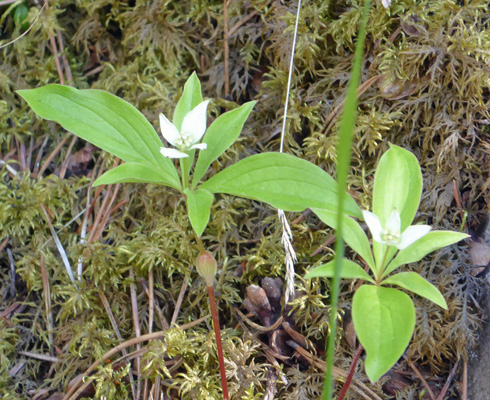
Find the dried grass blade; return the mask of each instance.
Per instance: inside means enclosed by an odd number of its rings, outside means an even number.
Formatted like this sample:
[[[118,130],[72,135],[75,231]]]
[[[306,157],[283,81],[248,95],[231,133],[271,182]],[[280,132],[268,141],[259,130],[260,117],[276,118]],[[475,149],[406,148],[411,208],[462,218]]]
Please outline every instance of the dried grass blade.
[[[175,306],[174,313],[173,313],[170,325],[171,326],[175,324],[179,314],[185,292],[187,288],[188,284],[188,278],[189,277],[185,276],[177,301]]]
[[[53,332],[54,328],[53,321],[53,317],[51,309],[51,297],[49,280],[45,264],[44,256],[41,256],[40,265],[41,265],[42,281],[43,285],[44,297],[46,311],[48,334],[48,338],[50,345],[50,352],[52,356],[54,353],[54,337]]]
[[[63,139],[55,148],[50,154],[45,161],[43,165],[37,174],[37,177],[40,178],[51,162],[65,144],[69,136],[69,134],[67,134]]]
[[[77,140],[77,136],[74,135],[71,141],[69,146],[64,160],[61,167],[59,177],[61,178],[59,179],[64,179],[68,165],[68,163],[69,157],[73,148],[73,147]]]
[[[75,285],[78,289],[78,287],[75,283],[75,279],[74,278],[72,269],[66,253],[53,226],[44,204],[41,204],[41,207],[52,234],[54,240],[68,274],[71,280]]]
[[[141,332],[139,320],[139,315],[137,298],[136,285],[132,282],[130,285],[130,290],[132,309],[133,320],[135,332],[135,335],[138,339],[141,335]],[[136,361],[136,367],[137,383],[135,400],[140,398],[141,390],[141,357],[137,357],[135,361]],[[131,282],[134,280],[134,272],[131,266],[130,271]],[[141,345],[138,343],[136,347],[138,351],[141,350]]]
[[[282,243],[285,250],[286,277],[285,303],[288,303],[290,297],[294,295],[294,276],[295,272],[294,267],[294,263],[297,259],[296,254],[292,245],[292,233],[286,217],[283,210],[278,210],[278,216],[282,224]],[[284,149],[284,141],[287,119],[287,115],[289,103],[289,97],[292,79],[292,75],[294,64],[295,52],[299,22],[302,0],[298,1],[296,20],[295,24],[289,69],[287,86],[283,122],[281,130],[280,152],[282,153]]]
[[[103,292],[99,290],[98,293],[101,300],[103,304],[112,326],[118,340],[122,341],[123,339],[121,335],[118,327],[117,322],[113,314],[107,298]],[[128,375],[130,380],[132,390],[133,398],[136,399],[136,392],[134,384],[134,380],[132,372],[131,367],[130,367]],[[122,349],[124,356],[127,356],[128,354],[126,349]]]

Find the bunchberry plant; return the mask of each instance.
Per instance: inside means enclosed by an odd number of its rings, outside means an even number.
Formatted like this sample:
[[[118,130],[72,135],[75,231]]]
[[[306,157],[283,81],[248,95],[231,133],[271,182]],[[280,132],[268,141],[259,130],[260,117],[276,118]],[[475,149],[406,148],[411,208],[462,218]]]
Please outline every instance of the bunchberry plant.
[[[334,211],[337,207],[337,184],[325,171],[311,163],[287,154],[272,152],[259,154],[248,157],[204,180],[209,168],[237,139],[255,103],[253,101],[220,115],[206,130],[207,108],[209,100],[203,101],[199,79],[194,72],[188,80],[174,111],[172,123],[160,113],[160,126],[162,135],[168,144],[164,144],[152,126],[138,110],[122,99],[107,92],[99,90],[79,90],[72,87],[57,85],[49,85],[35,89],[17,91],[41,118],[55,121],[74,134],[120,158],[125,163],[107,172],[96,181],[94,185],[111,184],[122,182],[151,183],[172,187],[186,196],[189,218],[197,235],[201,236],[209,220],[211,206],[216,193],[225,193],[264,202],[286,211],[300,211],[312,207]],[[345,210],[348,215],[362,217],[360,210],[352,198],[348,198]],[[180,160],[180,172],[175,166],[174,159]],[[200,150],[196,161],[196,150]]]
[[[433,231],[429,225],[412,225],[420,201],[422,189],[422,177],[418,161],[412,153],[399,147],[393,145],[381,158],[375,174],[372,207],[372,212],[364,210],[363,215],[372,237],[372,246],[360,224],[348,216],[343,217],[343,237],[348,246],[360,255],[370,270],[370,275],[359,265],[347,259],[343,259],[340,277],[346,279],[360,279],[366,281],[354,294],[352,306],[353,322],[360,342],[366,351],[365,367],[368,376],[374,383],[394,365],[404,352],[413,334],[415,323],[415,309],[412,301],[406,293],[391,286],[396,286],[426,298],[447,310],[446,302],[438,289],[415,272],[400,272],[392,274],[400,266],[418,261],[431,252],[464,239],[469,236],[463,233],[448,231]],[[335,260],[314,269],[307,274],[306,278],[321,277],[333,277]],[[336,228],[337,220],[336,212],[314,209],[315,213],[329,226]]]
[[[207,108],[210,100],[203,100],[200,83],[195,73],[186,82],[181,98],[177,104],[171,121],[164,115],[160,113],[160,128],[165,144],[144,116],[129,103],[107,92],[98,90],[79,90],[68,86],[50,85],[31,90],[23,90],[18,92],[38,115],[48,120],[56,121],[69,131],[120,158],[124,163],[102,175],[94,184],[95,186],[126,182],[156,184],[171,187],[185,196],[189,220],[194,230],[200,254],[196,261],[197,269],[207,284],[217,343],[224,398],[228,400],[228,394],[213,285],[216,263],[213,256],[206,251],[200,238],[208,223],[215,193],[224,193],[265,202],[277,208],[287,211],[301,211],[310,207],[335,213],[337,209],[337,184],[325,171],[311,163],[287,154],[271,152],[254,155],[246,158],[206,179],[209,168],[237,139],[255,103],[252,101],[219,116],[207,128]],[[344,208],[346,214],[362,218],[361,211],[352,198],[347,195]],[[174,159],[179,161],[180,169],[174,164]]]

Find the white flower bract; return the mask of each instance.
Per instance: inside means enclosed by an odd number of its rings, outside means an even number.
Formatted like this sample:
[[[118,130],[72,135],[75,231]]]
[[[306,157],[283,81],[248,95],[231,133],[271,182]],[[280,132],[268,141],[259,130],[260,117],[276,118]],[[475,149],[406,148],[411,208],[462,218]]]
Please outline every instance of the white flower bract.
[[[184,116],[180,132],[161,112],[160,117],[160,123],[161,131],[163,136],[169,144],[173,145],[176,149],[161,147],[160,151],[163,156],[171,158],[182,158],[189,157],[188,151],[195,149],[205,150],[207,146],[205,143],[198,143],[203,136],[206,130],[207,106],[210,100],[207,100],[202,102]]]
[[[375,241],[390,246],[394,246],[400,250],[403,250],[427,234],[431,230],[431,226],[425,225],[413,225],[401,232],[401,224],[400,215],[396,209],[394,209],[383,228],[378,216],[368,211],[364,210],[362,211],[364,219]]]

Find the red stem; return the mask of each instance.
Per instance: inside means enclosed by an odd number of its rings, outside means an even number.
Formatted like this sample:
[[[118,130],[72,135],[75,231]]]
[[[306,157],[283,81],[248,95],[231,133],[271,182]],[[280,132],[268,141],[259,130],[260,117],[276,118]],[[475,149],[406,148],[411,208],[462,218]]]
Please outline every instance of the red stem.
[[[350,367],[348,373],[346,380],[340,392],[337,400],[343,400],[351,383],[355,370],[358,360],[363,349],[363,345],[359,344],[353,359]]]
[[[216,307],[216,301],[213,286],[208,286],[208,290],[209,302],[211,310],[216,341],[217,347],[218,357],[223,394],[224,400],[229,400],[228,389],[226,377],[224,360],[222,346],[219,321],[218,315]]]

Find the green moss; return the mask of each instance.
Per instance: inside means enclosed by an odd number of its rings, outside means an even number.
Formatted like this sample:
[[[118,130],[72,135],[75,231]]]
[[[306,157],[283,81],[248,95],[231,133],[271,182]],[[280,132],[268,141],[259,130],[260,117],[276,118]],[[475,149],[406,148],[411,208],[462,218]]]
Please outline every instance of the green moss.
[[[135,284],[141,334],[149,332],[148,275],[153,274],[156,306],[152,330],[162,330],[171,319],[185,278],[189,282],[176,323],[182,325],[209,314],[205,286],[193,267],[197,251],[183,200],[174,190],[150,185],[121,185],[113,205],[122,204],[113,211],[99,240],[82,245],[81,234],[90,178],[70,168],[64,180],[57,177],[67,154],[68,140],[40,177],[35,174],[67,133],[57,125],[38,119],[14,91],[60,81],[48,36],[60,29],[75,87],[109,90],[137,106],[158,129],[158,112],[170,115],[190,72],[196,70],[202,81],[204,97],[214,98],[213,116],[253,98],[259,100],[239,142],[213,165],[211,174],[248,154],[278,150],[296,3],[262,1],[229,3],[229,53],[230,97],[224,100],[224,29],[223,2],[214,0],[162,1],[52,0],[27,36],[0,50],[0,158],[17,170],[28,167],[14,176],[2,163],[0,173],[0,244],[6,238],[18,276],[15,296],[10,295],[11,263],[5,250],[0,253],[0,279],[8,284],[0,286],[1,312],[16,302],[25,302],[27,308],[15,320],[15,328],[0,326],[0,397],[29,398],[28,391],[38,389],[52,364],[31,359],[13,380],[7,378],[20,350],[50,353],[40,258],[44,258],[51,291],[54,345],[63,352],[45,386],[61,392],[69,381],[90,366],[101,355],[119,343],[98,293],[106,295],[124,341],[135,336],[130,289]],[[486,210],[490,191],[488,121],[490,31],[485,21],[489,19],[488,2],[424,1],[396,0],[388,12],[376,1],[369,24],[362,82],[371,82],[360,95],[349,189],[364,209],[370,202],[373,172],[379,158],[391,142],[412,150],[421,162],[425,186],[419,217],[440,229],[459,229],[460,220],[452,199],[452,179],[465,195],[467,211]],[[315,398],[321,391],[323,374],[313,367],[298,366],[297,360],[273,368],[256,338],[239,326],[232,308],[241,306],[248,284],[258,284],[264,276],[284,276],[281,228],[274,210],[257,202],[217,195],[203,240],[218,260],[217,294],[232,398],[253,399],[263,396],[270,374],[275,373],[280,399]],[[330,115],[341,106],[349,77],[362,1],[330,2],[316,0],[303,4],[288,115],[285,150],[306,159],[334,174],[337,120]],[[410,267],[438,284],[449,305],[447,312],[416,298],[418,320],[409,356],[429,365],[435,373],[448,373],[448,363],[467,354],[466,346],[474,343],[480,315],[474,300],[482,289],[466,267],[470,262],[466,250],[454,246]],[[189,330],[169,329],[163,341],[148,343],[144,372],[152,383],[159,377],[167,391],[193,399],[217,399],[220,388],[215,345],[209,321]],[[332,234],[311,214],[292,227],[298,257],[296,291],[292,315],[299,332],[322,349],[328,329],[328,282],[300,279],[306,270],[330,259],[331,251],[310,256]],[[106,364],[94,373],[97,396],[127,397],[128,386],[114,383],[124,381],[129,371]],[[69,279],[40,204],[45,205],[74,271],[83,258],[83,280],[77,282],[78,290]],[[87,223],[89,236],[108,188],[90,190],[92,211]],[[5,42],[19,34],[11,15],[2,20],[0,41]],[[111,168],[114,158],[96,150],[91,153],[97,170]],[[350,348],[341,340],[336,365],[348,369]],[[340,306],[349,310],[353,288],[344,284]],[[37,15],[38,7],[29,3],[29,22]],[[168,360],[180,360],[178,366],[163,367]],[[71,153],[81,150],[85,144],[78,140]]]

